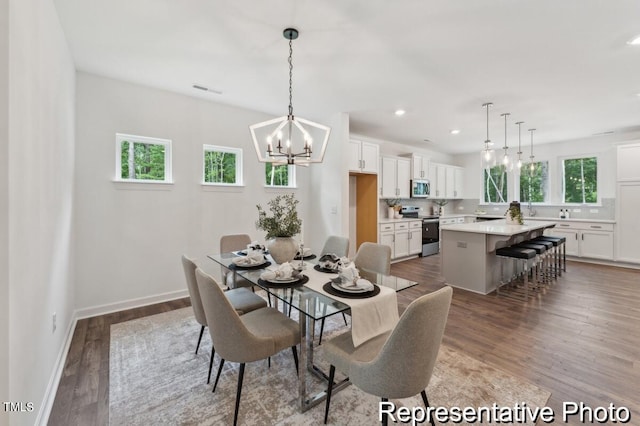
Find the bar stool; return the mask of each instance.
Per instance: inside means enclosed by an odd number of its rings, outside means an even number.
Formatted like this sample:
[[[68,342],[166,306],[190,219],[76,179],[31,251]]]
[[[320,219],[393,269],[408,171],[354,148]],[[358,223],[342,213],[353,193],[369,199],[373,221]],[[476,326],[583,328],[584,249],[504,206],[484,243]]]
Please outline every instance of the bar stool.
[[[556,264],[556,276],[562,276],[562,272],[566,272],[566,248],[565,250],[566,239],[565,237],[547,236],[542,235],[536,238],[532,241],[539,241],[541,240],[550,241],[554,244],[554,248]]]
[[[525,248],[534,250],[536,254],[534,265],[535,265],[535,275],[537,286],[546,282],[546,278],[545,269],[547,254],[547,245],[541,242],[535,243],[529,241],[525,241],[514,245],[511,247]],[[548,244],[552,247],[551,243]]]
[[[528,291],[529,283],[528,279],[529,267],[528,262],[536,258],[536,251],[532,249],[510,246],[496,249],[496,256],[501,257],[502,258],[501,265],[501,279],[499,284],[496,289],[496,294],[500,295],[500,287],[506,283],[503,281],[504,275],[504,262],[508,260],[515,260],[517,265],[518,260],[522,261],[523,272],[524,276],[524,300],[528,300]],[[510,284],[513,280],[514,274],[509,281]]]

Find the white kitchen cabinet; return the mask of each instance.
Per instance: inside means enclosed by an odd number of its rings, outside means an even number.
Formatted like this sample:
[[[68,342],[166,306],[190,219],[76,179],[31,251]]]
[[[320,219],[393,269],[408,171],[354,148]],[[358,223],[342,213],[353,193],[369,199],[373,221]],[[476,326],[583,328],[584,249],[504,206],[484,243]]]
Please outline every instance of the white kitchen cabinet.
[[[421,236],[422,228],[422,221],[418,220],[414,221],[408,220],[404,220],[396,222],[380,224],[379,243],[391,247],[391,259],[397,259],[421,253],[422,249],[422,240]]]
[[[429,167],[431,186],[431,198],[444,199],[458,199],[463,198],[462,188],[463,186],[464,173],[462,168],[455,166],[447,165],[443,164],[431,163]]]
[[[634,143],[636,144],[621,145],[617,147],[617,181],[640,181],[640,169],[637,164],[640,164],[640,143]]]
[[[408,159],[393,157],[381,156],[381,172],[382,176],[381,180],[380,193],[380,198],[410,198],[411,161]]]
[[[617,186],[617,201],[616,210],[617,214],[616,251],[616,260],[625,262],[640,263],[640,221],[638,218],[638,211],[640,211],[640,180],[633,182],[619,182]]]
[[[613,224],[590,222],[562,222],[557,223],[556,227],[546,230],[544,234],[556,236],[561,236],[566,238],[565,249],[567,255],[588,258],[609,260],[613,260],[614,254],[614,239]]]
[[[429,175],[429,158],[421,155],[414,154],[411,156],[412,162],[411,170],[412,174],[412,179],[418,179],[416,180],[424,179],[428,179]]]
[[[422,253],[422,221],[411,221],[409,224],[409,255]]]
[[[348,146],[348,156],[349,170],[354,172],[365,173],[371,173],[376,174],[378,173],[379,155],[379,147],[377,144],[355,140],[350,140]]]

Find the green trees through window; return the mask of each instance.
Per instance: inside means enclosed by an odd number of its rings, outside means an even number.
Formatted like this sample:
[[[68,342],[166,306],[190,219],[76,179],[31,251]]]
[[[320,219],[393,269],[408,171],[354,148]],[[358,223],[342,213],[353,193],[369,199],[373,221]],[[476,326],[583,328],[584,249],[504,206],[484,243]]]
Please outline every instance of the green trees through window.
[[[291,180],[289,175],[290,169],[288,165],[275,165],[271,163],[266,163],[266,186],[294,186],[294,184]]]
[[[547,201],[548,191],[548,161],[536,162],[524,165],[520,171],[520,202],[542,203]]]
[[[582,158],[568,159],[563,160],[563,201],[566,203],[580,203],[582,204],[598,202],[597,189],[597,157]]]
[[[484,203],[506,203],[508,196],[508,174],[505,167],[501,165],[497,165],[488,169],[484,169],[484,179],[483,183]]]
[[[209,145],[204,145],[203,182],[209,184],[242,185],[242,150],[237,148],[224,147]]]
[[[133,180],[153,180],[160,181],[165,180],[165,146],[160,144],[144,143],[125,140],[120,144],[121,152],[121,178]]]

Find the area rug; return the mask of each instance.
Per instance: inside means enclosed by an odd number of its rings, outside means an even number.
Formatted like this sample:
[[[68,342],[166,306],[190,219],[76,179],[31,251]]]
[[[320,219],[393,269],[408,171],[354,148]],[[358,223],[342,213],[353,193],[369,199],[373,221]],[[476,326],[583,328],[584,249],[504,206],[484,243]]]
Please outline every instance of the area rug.
[[[211,425],[232,424],[238,373],[238,364],[226,363],[216,393],[211,393],[211,385],[205,384],[211,347],[209,337],[206,332],[197,356],[194,351],[200,327],[195,320],[191,307],[112,325],[111,330],[109,412],[111,425]],[[427,391],[432,406],[460,407],[490,407],[495,403],[502,408],[524,403],[529,407],[544,407],[551,394],[528,382],[496,369],[442,344],[434,373]],[[324,403],[304,413],[299,413],[297,402],[297,380],[291,351],[284,351],[272,358],[270,369],[265,361],[250,363],[246,367],[238,424],[249,425],[284,425],[323,424]],[[378,423],[378,399],[351,385],[333,395],[328,423],[344,425],[365,425]],[[345,331],[345,326],[341,316],[337,315],[326,324],[323,340]],[[391,401],[400,406],[423,407],[420,395],[412,398]],[[326,385],[314,377],[309,379],[308,386],[323,389]],[[328,371],[319,346],[314,359]],[[216,354],[214,377],[219,360]]]

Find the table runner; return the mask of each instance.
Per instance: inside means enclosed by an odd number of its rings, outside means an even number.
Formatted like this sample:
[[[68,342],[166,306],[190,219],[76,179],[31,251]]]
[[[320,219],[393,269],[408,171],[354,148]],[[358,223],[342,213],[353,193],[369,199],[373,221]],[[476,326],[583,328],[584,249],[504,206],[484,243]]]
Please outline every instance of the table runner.
[[[338,274],[328,274],[314,270],[312,264],[307,264],[307,268],[302,272],[309,277],[309,282],[305,285],[315,291],[350,306],[352,319],[352,332],[353,344],[356,347],[372,338],[389,331],[393,329],[399,320],[396,291],[388,287],[380,285],[380,294],[371,298],[355,299],[342,298],[329,294],[322,289],[322,286]]]

